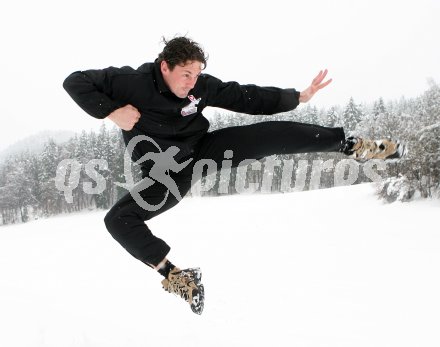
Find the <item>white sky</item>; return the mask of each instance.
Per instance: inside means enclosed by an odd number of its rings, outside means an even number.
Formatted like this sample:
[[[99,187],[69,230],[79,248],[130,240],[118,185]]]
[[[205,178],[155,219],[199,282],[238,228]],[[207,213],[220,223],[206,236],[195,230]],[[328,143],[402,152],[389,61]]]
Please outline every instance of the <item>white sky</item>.
[[[343,0],[323,1],[244,1],[186,2],[171,0],[165,2],[76,0],[67,2],[45,0],[37,1],[23,0],[0,5],[0,25],[2,51],[0,61],[3,69],[0,86],[1,104],[0,149],[40,130],[68,129],[76,131],[83,129],[98,128],[102,121],[96,120],[84,113],[69,97],[62,88],[62,82],[67,75],[76,70],[128,65],[136,67],[147,61],[153,61],[162,48],[160,36],[172,37],[176,34],[186,34],[201,44],[210,56],[207,72],[225,81],[232,80],[245,83],[302,89],[307,87],[320,69],[327,68],[334,82],[310,102],[315,105],[325,107],[336,104],[344,105],[352,95],[357,103],[371,102],[383,96],[386,100],[417,96],[427,88],[427,78],[431,77],[440,82],[440,49],[438,44],[440,5],[439,0],[381,0],[357,1]]]

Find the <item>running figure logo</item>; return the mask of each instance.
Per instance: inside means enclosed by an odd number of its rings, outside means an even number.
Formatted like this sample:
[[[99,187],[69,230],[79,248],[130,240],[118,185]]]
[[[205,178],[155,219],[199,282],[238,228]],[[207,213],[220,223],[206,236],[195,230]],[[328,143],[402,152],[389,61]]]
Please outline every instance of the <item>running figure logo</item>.
[[[180,150],[177,146],[170,146],[164,153],[158,144],[151,138],[145,135],[137,135],[131,139],[126,148],[124,155],[124,172],[127,183],[115,183],[115,184],[128,190],[138,205],[149,211],[155,211],[161,208],[165,203],[170,192],[180,201],[182,198],[177,185],[173,179],[169,175],[170,170],[176,173],[179,172],[189,164],[193,159],[191,158],[182,163],[177,163],[174,157]],[[145,177],[135,185],[131,171],[131,156],[136,145],[143,140],[147,140],[155,145],[159,152],[149,152],[143,155],[140,159],[136,161],[136,164],[140,164],[147,160],[151,160],[155,163],[150,170],[149,177]],[[168,189],[163,199],[158,205],[152,205],[143,200],[139,193],[157,182],[164,185]]]

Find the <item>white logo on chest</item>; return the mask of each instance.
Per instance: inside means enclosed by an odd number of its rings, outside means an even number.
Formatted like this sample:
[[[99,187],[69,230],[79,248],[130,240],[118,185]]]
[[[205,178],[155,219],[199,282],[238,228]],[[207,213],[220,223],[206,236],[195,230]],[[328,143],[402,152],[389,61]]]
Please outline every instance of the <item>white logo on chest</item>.
[[[196,98],[192,95],[188,95],[188,99],[192,102],[186,106],[182,108],[181,113],[182,116],[187,116],[193,114],[197,112],[197,106],[198,104],[201,100],[201,98],[195,99]]]

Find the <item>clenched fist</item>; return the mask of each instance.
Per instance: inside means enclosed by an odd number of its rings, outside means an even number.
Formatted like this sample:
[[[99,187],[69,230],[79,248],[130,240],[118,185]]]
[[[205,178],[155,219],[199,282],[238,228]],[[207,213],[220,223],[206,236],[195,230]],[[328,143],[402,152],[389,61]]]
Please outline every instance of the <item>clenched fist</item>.
[[[127,105],[117,109],[108,115],[107,118],[113,121],[117,126],[123,130],[127,131],[131,130],[134,126],[140,119],[140,114],[138,110],[133,106],[127,103]]]

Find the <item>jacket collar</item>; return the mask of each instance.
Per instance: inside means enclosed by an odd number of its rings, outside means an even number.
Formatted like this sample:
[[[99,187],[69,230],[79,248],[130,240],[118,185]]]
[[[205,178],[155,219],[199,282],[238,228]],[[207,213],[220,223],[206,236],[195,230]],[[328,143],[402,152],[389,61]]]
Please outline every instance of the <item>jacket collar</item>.
[[[155,80],[156,82],[160,93],[168,92],[172,93],[171,92],[169,88],[166,84],[163,78],[160,68],[160,64],[157,59],[156,59],[154,63],[154,70]]]

